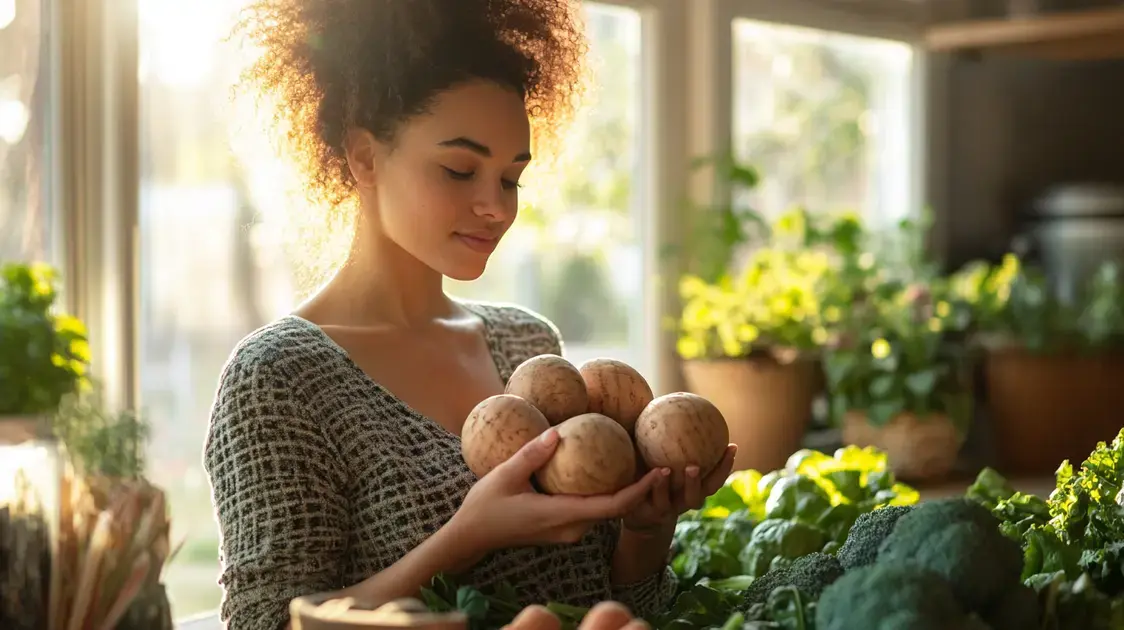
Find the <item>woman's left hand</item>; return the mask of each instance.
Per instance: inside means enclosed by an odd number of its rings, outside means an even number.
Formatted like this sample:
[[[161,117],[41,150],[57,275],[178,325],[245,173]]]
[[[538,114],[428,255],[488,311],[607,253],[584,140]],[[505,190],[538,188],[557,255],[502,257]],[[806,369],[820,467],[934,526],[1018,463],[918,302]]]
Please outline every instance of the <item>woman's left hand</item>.
[[[661,471],[663,473],[651,489],[646,499],[623,518],[624,528],[631,532],[644,534],[662,531],[674,526],[679,516],[689,510],[702,508],[706,498],[720,489],[731,473],[737,448],[735,444],[729,444],[722,459],[705,477],[701,477],[698,466],[690,466],[686,468],[682,487],[673,490],[671,470],[666,468]]]

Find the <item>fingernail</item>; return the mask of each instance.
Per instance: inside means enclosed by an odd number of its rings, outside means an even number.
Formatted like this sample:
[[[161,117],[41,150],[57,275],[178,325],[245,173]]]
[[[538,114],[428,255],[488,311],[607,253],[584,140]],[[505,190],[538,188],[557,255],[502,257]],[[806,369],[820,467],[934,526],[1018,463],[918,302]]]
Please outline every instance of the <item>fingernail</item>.
[[[686,474],[691,477],[697,477],[699,473],[699,467],[691,466],[686,468]]]
[[[539,439],[545,445],[551,445],[557,441],[558,435],[556,428],[550,428],[541,435]]]
[[[732,454],[736,454],[738,450],[738,446],[735,444],[731,444],[729,448]]]
[[[671,468],[661,468],[660,470],[660,474],[665,477],[670,476],[671,472]]]

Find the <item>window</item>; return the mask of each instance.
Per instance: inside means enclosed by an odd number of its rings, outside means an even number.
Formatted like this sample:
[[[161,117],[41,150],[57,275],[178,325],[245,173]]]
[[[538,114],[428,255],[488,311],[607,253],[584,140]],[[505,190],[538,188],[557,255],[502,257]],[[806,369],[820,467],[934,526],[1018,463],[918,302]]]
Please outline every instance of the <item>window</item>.
[[[293,308],[296,298],[294,275],[283,248],[279,228],[293,202],[275,189],[279,178],[254,137],[238,133],[243,119],[232,115],[230,91],[240,67],[235,50],[223,41],[242,1],[193,3],[180,0],[139,0],[141,167],[140,196],[140,406],[153,425],[150,459],[152,480],[167,490],[172,516],[173,538],[187,538],[165,579],[177,618],[219,608],[218,537],[201,455],[210,409],[221,368],[240,338]]]
[[[0,0],[0,262],[16,260],[53,261],[54,249],[51,245],[53,217],[51,212],[50,157],[47,147],[54,131],[51,118],[52,86],[53,73],[51,63],[49,29],[51,3],[47,0]]]
[[[633,9],[586,3],[594,79],[592,99],[568,135],[563,153],[549,175],[530,167],[522,180],[520,217],[494,255],[484,275],[473,283],[448,282],[450,292],[467,298],[517,303],[542,313],[558,326],[565,342],[567,358],[578,364],[595,356],[610,356],[626,361],[651,378],[651,359],[643,342],[645,277],[642,244],[646,205],[640,141],[644,113],[641,98],[641,16]]]
[[[762,184],[745,201],[769,217],[798,204],[812,211],[856,210],[872,222],[901,219],[913,211],[914,197],[912,93],[914,58],[912,48],[905,43],[741,19],[733,22],[734,78],[733,136],[736,155],[762,172]]]
[[[141,407],[152,423],[152,480],[167,490],[173,517],[173,536],[188,538],[165,578],[177,618],[218,608],[218,539],[201,454],[210,408],[221,369],[237,341],[256,328],[294,308],[303,283],[282,236],[293,233],[292,220],[317,220],[315,212],[304,209],[299,197],[277,190],[286,177],[271,160],[267,142],[254,134],[255,124],[232,114],[229,91],[240,65],[236,51],[221,41],[243,0],[197,3],[180,0],[140,0],[141,181],[140,214],[141,321],[140,342]],[[561,327],[573,361],[607,353],[646,369],[648,358],[643,350],[641,216],[644,205],[640,152],[640,17],[636,12],[602,5],[587,5],[598,75],[595,108],[578,122],[557,177],[529,172],[523,177],[526,203],[520,217],[482,279],[473,283],[450,283],[449,292],[468,298],[516,302],[545,313]]]

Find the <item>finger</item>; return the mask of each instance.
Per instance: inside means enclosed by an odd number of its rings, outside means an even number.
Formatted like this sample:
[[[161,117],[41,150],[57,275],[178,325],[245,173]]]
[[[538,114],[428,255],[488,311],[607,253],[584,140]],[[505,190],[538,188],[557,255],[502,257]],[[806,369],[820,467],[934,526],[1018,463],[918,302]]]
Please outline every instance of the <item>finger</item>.
[[[511,623],[503,627],[508,630],[561,630],[561,621],[544,606],[538,605],[533,605],[525,608],[515,617]]]
[[[660,475],[651,491],[651,504],[657,514],[665,514],[671,510],[670,477],[671,472],[670,468],[663,468],[659,470]]]
[[[723,458],[715,468],[705,479],[703,483],[703,491],[705,496],[710,496],[719,490],[725,483],[732,471],[738,446],[732,444],[728,446]]]
[[[583,497],[557,497],[557,499],[568,499],[567,504],[558,503],[558,510],[566,509],[569,513],[569,518],[573,520],[593,521],[619,517],[630,511],[645,500],[660,476],[660,471],[656,469],[651,471],[638,481],[611,495],[603,495]]]
[[[651,626],[644,621],[639,619],[635,619],[630,622],[620,630],[651,630]]]
[[[626,607],[618,602],[606,601],[596,605],[585,616],[578,630],[619,630],[627,626],[633,619],[632,615]]]
[[[559,438],[556,428],[550,428],[537,438],[529,442],[517,451],[514,455],[494,469],[491,474],[499,473],[499,476],[512,480],[524,482],[530,479],[534,472],[541,468],[549,461],[557,446]]]
[[[605,498],[608,504],[606,508],[609,512],[608,516],[615,517],[621,516],[635,508],[647,499],[655,486],[663,477],[661,469],[653,469],[639,481]]]
[[[688,466],[685,471],[685,483],[683,493],[683,500],[686,508],[691,509],[697,509],[702,506],[703,500],[700,472],[699,466]]]

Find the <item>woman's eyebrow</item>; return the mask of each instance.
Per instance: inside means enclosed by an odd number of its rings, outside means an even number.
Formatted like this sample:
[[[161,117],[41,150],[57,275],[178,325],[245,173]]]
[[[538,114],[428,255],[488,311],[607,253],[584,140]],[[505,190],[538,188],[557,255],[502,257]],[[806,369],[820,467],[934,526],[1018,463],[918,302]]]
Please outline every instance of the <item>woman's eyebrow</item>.
[[[479,142],[463,136],[443,141],[437,144],[444,147],[456,147],[465,148],[486,157],[492,157],[493,153],[491,149],[485,145]],[[513,163],[524,162],[530,161],[532,156],[530,152],[522,152],[513,158]]]

